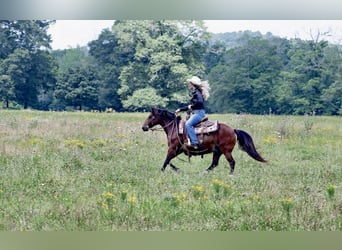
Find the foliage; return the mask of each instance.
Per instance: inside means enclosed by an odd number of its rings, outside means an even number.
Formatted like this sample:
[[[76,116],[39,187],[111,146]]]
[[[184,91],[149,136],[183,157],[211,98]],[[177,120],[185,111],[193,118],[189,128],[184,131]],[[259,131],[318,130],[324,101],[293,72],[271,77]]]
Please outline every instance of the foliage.
[[[307,113],[322,114],[338,114],[341,105],[339,97],[333,95],[339,91],[335,84],[340,81],[341,61],[341,52],[339,46],[329,45],[326,41],[317,39],[305,41],[299,39],[289,40],[272,37],[254,37],[246,33],[241,42],[226,51],[221,60],[209,73],[209,79],[212,84],[213,96],[209,102],[210,109],[214,112],[241,112],[256,113],[303,114]]]
[[[121,86],[118,92],[123,101],[130,99],[135,90],[147,88],[154,88],[157,96],[157,100],[163,100],[161,106],[165,100],[172,102],[177,100],[173,99],[174,93],[180,93],[186,91],[185,79],[194,73],[203,73],[203,67],[202,58],[198,53],[204,49],[206,34],[204,29],[200,23],[192,22],[158,21],[119,21],[112,27],[118,39],[118,49],[133,55],[133,58],[128,64],[123,66],[119,77]],[[137,102],[137,107],[132,106],[132,104],[125,107],[132,110],[141,108]]]
[[[82,110],[83,106],[92,109],[97,109],[98,98],[97,93],[99,84],[97,74],[95,68],[89,65],[82,67],[77,67],[69,68],[68,71],[61,75],[57,82],[56,86],[55,95],[58,100],[63,101],[58,105],[65,105],[65,107],[59,107],[63,109],[67,106],[71,106],[75,109]]]
[[[224,55],[220,63],[212,69],[209,75],[209,79],[212,84],[213,93],[209,101],[210,110],[214,112],[246,112],[259,113],[257,112],[267,113],[269,109],[276,107],[276,97],[275,84],[277,80],[279,72],[284,64],[282,60],[282,54],[277,53],[277,46],[270,40],[253,39],[248,39],[241,46],[230,49]]]
[[[119,76],[123,66],[127,64],[133,58],[132,54],[123,50],[118,50],[118,40],[115,34],[109,30],[103,30],[99,36],[97,40],[91,41],[89,44],[89,52],[91,56],[95,59],[98,65],[98,73],[101,80],[101,83],[99,87],[99,108],[104,109],[110,107],[118,111],[122,111],[122,105],[119,94],[118,95],[117,91],[120,87],[119,82]]]
[[[15,100],[14,87],[13,81],[12,80],[10,76],[6,74],[1,74],[0,77],[0,95],[2,99],[6,104],[5,108],[9,108],[9,103],[11,100]],[[0,66],[1,68],[4,66]]]
[[[78,47],[74,48],[73,48],[61,50],[57,50],[52,52],[53,55],[56,59],[59,65],[58,70],[59,75],[63,74],[69,70],[71,68],[80,67],[84,67],[88,65],[94,64],[94,60],[93,57],[89,56],[88,49],[85,47],[76,46]]]
[[[130,109],[136,111],[145,111],[149,110],[150,107],[165,107],[167,103],[168,99],[167,98],[163,98],[157,95],[156,90],[153,88],[147,88],[143,89],[140,89],[133,92],[132,96],[128,97],[128,99],[123,101],[123,105],[126,109]]]
[[[0,59],[6,58],[17,49],[21,49],[30,51],[34,53],[44,48],[50,48],[50,44],[51,40],[50,35],[47,34],[47,28],[55,21],[41,20],[28,21],[26,20],[0,20],[0,41],[2,45],[0,49]]]
[[[310,113],[314,112],[318,114],[323,114],[323,106],[321,98],[323,90],[328,88],[331,83],[331,77],[329,72],[327,72],[327,64],[323,64],[324,56],[324,50],[328,45],[326,41],[314,42],[315,41],[304,42],[300,40],[294,40],[290,50],[288,52],[289,58],[290,60],[287,66],[287,71],[282,72],[283,79],[281,87],[286,87],[288,91],[287,96],[280,98],[284,98],[288,108],[290,108],[289,113],[300,114]]]
[[[88,46],[54,51],[50,50],[51,37],[46,32],[52,21],[44,20],[31,21],[19,20],[2,20],[0,26],[0,98],[5,108],[32,108],[41,110],[88,109],[104,110],[108,108],[118,111],[140,111],[151,105],[161,106],[173,110],[188,102],[186,79],[192,75],[196,75],[210,82],[212,94],[205,106],[209,113],[297,114],[342,115],[341,87],[342,75],[342,60],[341,45],[330,44],[321,37],[319,32],[309,40],[279,38],[269,33],[263,35],[259,32],[244,31],[220,34],[209,34],[201,21],[183,20],[118,20],[114,22],[112,28],[103,30],[97,39],[89,42]],[[84,74],[85,82],[79,74]]]
[[[56,65],[54,60],[46,49],[50,48],[50,44],[51,40],[49,35],[47,35],[47,28],[53,22],[44,20],[38,21],[6,21],[0,21],[0,40],[2,45],[0,49],[0,77],[3,84],[0,98],[6,102],[6,107],[9,107],[9,102],[14,101],[20,104],[25,108],[32,107],[39,107],[39,96],[47,92],[54,87],[55,79],[55,73]]]

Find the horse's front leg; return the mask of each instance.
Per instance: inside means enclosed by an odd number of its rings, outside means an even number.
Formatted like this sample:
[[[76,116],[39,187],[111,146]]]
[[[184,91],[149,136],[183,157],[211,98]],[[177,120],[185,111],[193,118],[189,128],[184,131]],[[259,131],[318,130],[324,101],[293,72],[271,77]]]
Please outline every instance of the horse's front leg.
[[[161,169],[162,172],[164,172],[166,167],[170,162],[172,158],[169,158],[169,156],[167,156]]]
[[[171,163],[169,164],[171,168],[171,169],[177,173],[179,173],[180,169]]]
[[[177,151],[177,148],[169,147],[168,151],[167,156],[161,169],[162,173],[163,171],[164,173],[166,166],[170,164],[170,166],[173,170],[177,172],[179,169],[177,167],[170,163],[170,161],[180,153],[178,149]]]

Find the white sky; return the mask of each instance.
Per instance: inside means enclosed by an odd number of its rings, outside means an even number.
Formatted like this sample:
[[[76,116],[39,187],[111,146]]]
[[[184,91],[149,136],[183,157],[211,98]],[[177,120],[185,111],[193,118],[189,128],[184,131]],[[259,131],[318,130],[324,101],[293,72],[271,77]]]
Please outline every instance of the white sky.
[[[302,39],[310,39],[312,34],[315,38],[319,31],[322,35],[325,32],[329,32],[329,36],[324,36],[324,39],[335,43],[342,44],[342,20],[259,20],[206,20],[205,23],[209,32],[219,33],[250,30],[253,31],[259,31],[263,34],[270,32],[274,35],[286,38],[291,38],[298,37]],[[53,49],[63,49],[73,47],[87,45],[88,41],[96,40],[103,29],[111,28],[115,20],[57,20],[55,24],[51,25],[49,29],[49,34],[51,34],[53,42],[51,43]]]

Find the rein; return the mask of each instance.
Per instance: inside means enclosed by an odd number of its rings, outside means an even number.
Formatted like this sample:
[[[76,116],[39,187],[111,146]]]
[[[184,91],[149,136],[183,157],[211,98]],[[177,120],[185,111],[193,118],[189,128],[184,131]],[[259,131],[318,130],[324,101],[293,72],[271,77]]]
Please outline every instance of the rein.
[[[169,133],[168,135],[167,133],[168,141],[168,145],[170,145],[172,136],[175,131],[177,136],[177,138],[179,143],[183,149],[184,150],[188,151],[188,161],[190,161],[190,155],[189,153],[193,152],[200,153],[204,153],[208,150],[196,151],[190,150],[186,147],[184,147],[185,143],[182,143],[180,136],[178,132],[178,127],[177,118],[170,120],[166,125],[160,127],[154,128],[150,128],[150,129],[152,132],[157,131],[163,131],[167,128],[172,125],[173,126]],[[176,127],[176,131],[175,130]]]
[[[160,128],[150,128],[151,131],[162,131],[169,126],[174,122],[177,120],[171,120],[169,123],[164,126],[163,126]]]
[[[170,143],[171,137],[174,132],[174,128],[176,127],[176,132],[177,138],[179,142],[183,147],[184,143],[182,143],[180,137],[179,138],[177,119],[176,117],[175,119],[173,119],[165,125],[157,128],[151,128],[149,129],[153,132],[154,131],[163,131],[163,130],[171,125],[173,125],[173,126],[169,135],[168,136],[168,143]]]

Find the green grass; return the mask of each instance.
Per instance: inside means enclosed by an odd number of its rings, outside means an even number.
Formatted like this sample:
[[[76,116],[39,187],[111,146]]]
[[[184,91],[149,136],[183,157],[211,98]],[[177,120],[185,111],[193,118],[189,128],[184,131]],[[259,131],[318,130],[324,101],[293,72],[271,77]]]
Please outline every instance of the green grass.
[[[222,156],[219,166],[207,176],[201,173],[210,165],[211,155],[192,157],[190,163],[184,154],[172,161],[182,171],[178,175],[168,168],[164,173],[159,172],[166,155],[167,143],[164,132],[143,132],[140,128],[148,113],[115,113],[111,114],[89,113],[62,113],[27,111],[0,111],[0,230],[95,230],[99,231],[120,230],[175,230],[198,231],[228,230],[291,231],[342,230],[342,171],[342,138],[341,117],[258,116],[248,115],[210,115],[209,119],[217,119],[235,128],[244,130],[251,134],[259,151],[270,163],[264,164],[255,161],[237,147],[232,154],[237,162],[234,177],[229,177],[229,165]]]

